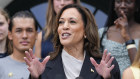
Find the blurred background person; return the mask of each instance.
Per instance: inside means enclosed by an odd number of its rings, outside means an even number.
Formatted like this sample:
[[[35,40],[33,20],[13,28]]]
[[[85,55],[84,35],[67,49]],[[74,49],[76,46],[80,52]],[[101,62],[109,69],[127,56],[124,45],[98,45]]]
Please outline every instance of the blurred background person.
[[[134,61],[130,67],[125,70],[124,70],[122,79],[140,79],[140,41],[139,43],[139,48],[135,58]]]
[[[42,27],[43,29],[46,25],[44,24],[48,23],[46,21],[46,12],[49,11],[51,9],[49,8],[48,7],[49,3],[49,0],[35,0],[37,1],[31,0],[19,0],[21,1],[15,0],[1,0],[0,2],[0,6],[1,6],[6,9],[9,13],[10,16],[12,17],[15,12],[22,10],[27,10],[31,12],[35,17],[37,23],[39,27],[38,31],[42,30]],[[93,15],[94,13],[97,24],[99,27],[100,28],[101,26],[102,28],[105,23],[106,19],[108,15],[107,16],[108,9],[108,5],[109,7],[108,2],[111,0],[105,0],[107,1],[101,0],[79,0],[81,1],[77,0],[72,0],[75,1],[79,1],[81,5],[82,5],[88,8],[92,13]],[[49,9],[49,10],[46,9],[48,8]],[[49,44],[51,45],[50,42]],[[51,50],[53,50],[52,48]],[[54,0],[51,0],[52,1]],[[100,19],[101,18],[103,19]]]
[[[52,39],[55,32],[54,29],[56,27],[53,27],[55,23],[54,22],[57,14],[61,9],[62,8],[67,5],[70,4],[80,4],[80,0],[48,0],[48,7],[47,11],[48,9],[46,16],[47,14],[46,21],[46,25],[44,29],[38,34],[38,37],[36,41],[35,48],[35,55],[40,58],[44,58],[51,52],[53,52],[53,48]]]
[[[111,0],[111,5],[108,19],[106,24],[104,28],[99,29],[100,38],[101,42],[101,50],[108,49],[108,50],[116,59],[117,60],[120,67],[121,73],[121,75],[124,70],[125,69],[130,66],[134,59],[135,55],[137,51],[136,47],[138,47],[138,43],[140,36],[140,5],[140,0]]]
[[[29,50],[29,52],[26,52],[26,57],[24,58],[26,62],[27,65],[29,66],[28,69],[30,72],[32,77],[36,79],[62,79],[75,79],[78,77],[85,79],[103,79],[101,78],[108,79],[120,79],[120,74],[119,67],[117,63],[114,59],[114,57],[110,57],[110,53],[108,54],[107,55],[107,50],[104,51],[103,57],[100,55],[102,55],[99,50],[100,46],[99,43],[99,39],[97,25],[96,25],[94,17],[90,11],[84,7],[75,4],[71,4],[64,7],[57,16],[55,25],[54,41],[53,39],[54,47],[54,53],[52,53],[43,60],[43,62],[39,62],[38,60],[33,54],[32,50]]]
[[[0,9],[0,58],[6,57],[6,56],[10,54],[10,49],[8,49],[9,47],[8,32],[9,22],[10,22],[9,17],[7,12],[1,8]],[[8,52],[9,52],[9,53],[8,54]]]
[[[23,57],[25,57],[25,51],[30,50],[28,49],[33,48],[35,41],[37,37],[37,28],[38,28],[35,22],[35,20],[31,13],[27,11],[22,11],[18,12],[12,17],[9,28],[8,37],[12,42],[13,44],[12,43],[13,50],[12,54],[6,57],[0,59],[0,79],[28,79],[29,73],[28,69]]]

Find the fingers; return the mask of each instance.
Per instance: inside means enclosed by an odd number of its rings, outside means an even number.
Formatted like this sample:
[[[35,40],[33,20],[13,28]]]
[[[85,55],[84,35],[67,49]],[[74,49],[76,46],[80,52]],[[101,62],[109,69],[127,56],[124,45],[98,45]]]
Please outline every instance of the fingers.
[[[92,64],[96,67],[98,67],[98,65],[95,60],[91,57],[90,56],[90,60]]]
[[[31,57],[29,52],[27,51],[25,51],[26,58],[30,61],[32,61],[32,57]]]
[[[31,66],[30,63],[33,59],[34,58],[36,57],[33,55],[32,49],[29,49],[29,53],[28,51],[25,51],[26,58],[25,56],[24,59],[26,63],[29,67]]]
[[[31,67],[30,62],[25,56],[24,59],[26,63],[30,68],[30,65]]]
[[[117,19],[114,21],[114,23],[116,26],[116,28],[118,28],[122,29],[123,26],[127,26],[128,25],[127,21],[127,17],[124,12],[125,11],[121,11],[121,16]]]
[[[107,55],[107,48],[106,50],[105,48],[104,53],[102,58],[103,62],[104,60],[108,68],[109,67],[110,67],[112,62],[114,59],[114,57],[111,57],[110,59],[111,53],[108,53]]]
[[[102,57],[102,60],[105,60],[107,53],[107,49],[105,49]]]
[[[46,65],[47,61],[48,62],[50,58],[50,56],[48,56],[43,60],[42,64],[45,65]]]
[[[124,11],[121,11],[121,14],[124,19],[128,19],[127,18],[125,14]]]
[[[30,56],[31,56],[33,60],[35,57],[33,54],[33,53],[32,49],[29,49]]]
[[[114,57],[110,57],[112,58],[108,61],[107,66],[108,67],[110,67],[112,62],[114,59]]]
[[[121,22],[123,18],[121,17],[120,17],[114,21],[114,23],[116,26],[116,28],[122,28],[120,26],[120,22]]]
[[[105,59],[105,63],[109,63],[108,62],[110,59],[111,53],[107,54],[107,55]]]
[[[111,71],[114,67],[116,65],[112,65],[109,69]]]

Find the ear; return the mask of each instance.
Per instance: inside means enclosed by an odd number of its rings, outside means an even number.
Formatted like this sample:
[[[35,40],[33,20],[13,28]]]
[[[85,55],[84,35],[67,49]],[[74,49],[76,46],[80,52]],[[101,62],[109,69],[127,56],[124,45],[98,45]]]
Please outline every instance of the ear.
[[[10,24],[10,19],[8,19],[8,24]]]
[[[86,34],[84,34],[84,38],[86,39]]]
[[[84,35],[85,40],[86,39],[86,35]]]
[[[8,32],[8,36],[9,40],[12,40],[12,34],[9,30]]]

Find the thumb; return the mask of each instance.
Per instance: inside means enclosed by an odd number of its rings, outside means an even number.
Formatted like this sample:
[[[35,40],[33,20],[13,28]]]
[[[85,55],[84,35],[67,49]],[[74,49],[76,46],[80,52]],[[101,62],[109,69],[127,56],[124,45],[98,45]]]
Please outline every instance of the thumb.
[[[42,63],[44,66],[45,66],[48,61],[49,61],[50,57],[51,56],[47,56],[47,58],[46,56]]]
[[[90,60],[92,64],[96,67],[98,67],[98,65],[95,60],[91,57],[90,56]]]

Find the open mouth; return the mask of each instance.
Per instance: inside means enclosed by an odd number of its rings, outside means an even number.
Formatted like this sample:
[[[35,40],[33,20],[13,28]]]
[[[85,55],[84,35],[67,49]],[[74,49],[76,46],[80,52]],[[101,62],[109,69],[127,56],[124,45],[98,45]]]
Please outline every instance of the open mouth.
[[[62,39],[65,39],[67,38],[72,34],[68,33],[62,33],[62,36],[61,34]]]

